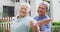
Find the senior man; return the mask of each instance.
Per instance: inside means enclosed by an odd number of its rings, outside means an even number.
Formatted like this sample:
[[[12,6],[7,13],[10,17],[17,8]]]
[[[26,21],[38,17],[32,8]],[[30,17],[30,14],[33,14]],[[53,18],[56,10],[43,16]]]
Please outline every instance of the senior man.
[[[36,21],[40,21],[45,19],[48,18],[49,18],[47,14],[49,10],[49,3],[48,2],[44,2],[44,1],[40,3],[38,7],[37,12],[38,15],[34,18]],[[50,32],[51,30],[50,31],[51,27],[50,23],[48,23],[46,24],[41,27],[40,26],[40,31],[43,32]],[[44,23],[43,22],[43,24],[44,24]]]

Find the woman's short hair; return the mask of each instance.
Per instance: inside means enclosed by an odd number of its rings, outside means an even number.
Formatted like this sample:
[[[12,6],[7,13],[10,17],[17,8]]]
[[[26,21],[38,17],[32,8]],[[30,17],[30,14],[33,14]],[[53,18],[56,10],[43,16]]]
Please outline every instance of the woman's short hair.
[[[24,3],[21,3],[19,8],[22,8],[20,7],[24,5],[28,7],[27,9],[29,13],[30,9],[30,5],[28,3],[22,2]]]

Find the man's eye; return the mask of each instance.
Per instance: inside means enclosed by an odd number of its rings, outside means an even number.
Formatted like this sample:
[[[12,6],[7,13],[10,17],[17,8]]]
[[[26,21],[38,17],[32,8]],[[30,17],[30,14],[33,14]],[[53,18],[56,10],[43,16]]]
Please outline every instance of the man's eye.
[[[41,8],[40,6],[39,8]]]

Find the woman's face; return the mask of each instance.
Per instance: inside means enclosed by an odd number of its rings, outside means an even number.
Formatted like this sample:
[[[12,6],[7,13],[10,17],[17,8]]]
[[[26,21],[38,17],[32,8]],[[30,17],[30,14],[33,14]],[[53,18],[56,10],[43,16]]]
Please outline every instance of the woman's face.
[[[19,12],[20,16],[26,16],[27,14],[27,9],[28,11],[27,7],[28,8],[26,5],[22,5]]]

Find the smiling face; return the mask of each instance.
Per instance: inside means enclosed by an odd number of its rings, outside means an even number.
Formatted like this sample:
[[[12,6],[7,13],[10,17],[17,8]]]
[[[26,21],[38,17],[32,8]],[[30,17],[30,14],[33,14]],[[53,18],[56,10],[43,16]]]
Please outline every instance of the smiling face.
[[[25,5],[22,5],[19,11],[19,15],[22,16],[26,16],[28,12],[27,13],[28,9],[26,8],[29,8]]]
[[[39,16],[44,16],[47,12],[47,10],[46,5],[45,5],[41,3],[38,8],[38,12],[37,10]]]

